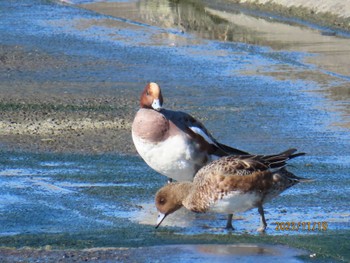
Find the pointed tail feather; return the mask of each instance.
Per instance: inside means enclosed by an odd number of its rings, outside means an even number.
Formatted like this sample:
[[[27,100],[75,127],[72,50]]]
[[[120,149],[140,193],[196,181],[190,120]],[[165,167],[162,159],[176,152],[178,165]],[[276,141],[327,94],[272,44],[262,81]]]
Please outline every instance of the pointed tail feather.
[[[306,155],[306,153],[302,152],[294,154],[293,154],[289,156],[289,159],[295,158],[301,156]]]
[[[291,172],[287,170],[284,168],[282,168],[281,171],[285,176],[287,176],[288,179],[295,182],[296,183],[312,182],[316,180],[314,179],[312,179],[300,177],[295,175]]]
[[[303,152],[294,154],[297,150],[297,149],[292,148],[278,154],[273,155],[269,155],[263,156],[264,161],[267,163],[270,168],[282,168],[286,166],[287,165],[287,161],[293,158],[295,158],[299,156],[306,155]]]
[[[298,177],[298,181],[301,183],[307,183],[316,181],[316,179],[311,179]]]
[[[294,148],[292,148],[278,154],[272,155],[268,155],[266,159],[268,160],[270,159],[279,158],[287,160],[289,159],[296,158],[296,157],[305,155],[307,153],[302,152],[298,153],[294,153],[298,150]]]

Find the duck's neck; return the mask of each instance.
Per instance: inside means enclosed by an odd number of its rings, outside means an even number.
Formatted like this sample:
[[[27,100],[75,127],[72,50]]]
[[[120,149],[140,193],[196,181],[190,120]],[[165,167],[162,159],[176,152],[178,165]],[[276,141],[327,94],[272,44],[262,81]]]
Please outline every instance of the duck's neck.
[[[193,183],[188,181],[183,181],[185,182],[178,182],[174,184],[174,186],[173,190],[176,192],[176,196],[177,202],[182,204],[184,201],[190,194],[192,187]]]

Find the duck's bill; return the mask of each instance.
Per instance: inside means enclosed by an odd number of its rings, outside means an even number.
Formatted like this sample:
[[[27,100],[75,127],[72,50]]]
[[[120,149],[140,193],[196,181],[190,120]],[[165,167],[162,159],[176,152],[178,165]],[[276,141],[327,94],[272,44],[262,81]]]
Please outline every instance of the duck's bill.
[[[157,222],[157,224],[155,228],[157,229],[166,217],[167,215],[162,213],[158,213]]]
[[[159,111],[163,108],[162,107],[161,103],[159,99],[155,99],[154,101],[153,99],[152,107],[154,110]]]

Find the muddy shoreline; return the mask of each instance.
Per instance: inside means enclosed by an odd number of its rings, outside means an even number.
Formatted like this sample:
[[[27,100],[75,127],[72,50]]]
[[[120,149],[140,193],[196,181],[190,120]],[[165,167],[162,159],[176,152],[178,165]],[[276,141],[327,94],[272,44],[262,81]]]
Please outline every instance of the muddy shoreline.
[[[0,73],[1,80],[0,87],[0,139],[3,150],[43,151],[52,152],[103,153],[111,152],[136,153],[131,141],[130,130],[133,116],[137,109],[137,94],[130,95],[128,83],[118,83],[106,82],[102,83],[88,82],[69,82],[63,79],[56,81],[51,79],[51,74],[46,75],[43,80],[37,80],[30,75],[37,71],[48,70],[59,70],[66,72],[77,66],[79,62],[67,56],[59,57],[36,50],[26,50],[22,46],[0,46],[0,64],[2,69]],[[96,94],[93,90],[96,85],[102,86],[109,91],[102,94]],[[116,86],[120,87],[117,95],[113,90]],[[31,77],[28,81],[26,74]]]
[[[24,151],[54,152],[61,153],[65,152],[86,153],[113,153],[117,152],[129,154],[135,153],[130,135],[131,124],[134,112],[132,101],[126,99],[106,97],[97,98],[65,99],[51,97],[49,100],[46,96],[44,104],[41,100],[34,99],[14,98],[0,99],[0,107],[3,109],[0,114],[1,119],[0,124],[0,138],[3,149],[11,151],[20,149]]]

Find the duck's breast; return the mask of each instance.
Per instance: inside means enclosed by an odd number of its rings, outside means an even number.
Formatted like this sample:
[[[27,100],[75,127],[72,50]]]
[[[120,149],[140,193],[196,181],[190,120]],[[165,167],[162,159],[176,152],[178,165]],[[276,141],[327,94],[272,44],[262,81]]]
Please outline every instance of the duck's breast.
[[[136,114],[132,126],[132,131],[133,139],[136,138],[148,141],[148,142],[155,143],[165,140],[168,135],[170,127],[169,126],[169,121],[161,113],[151,109],[140,109]]]

